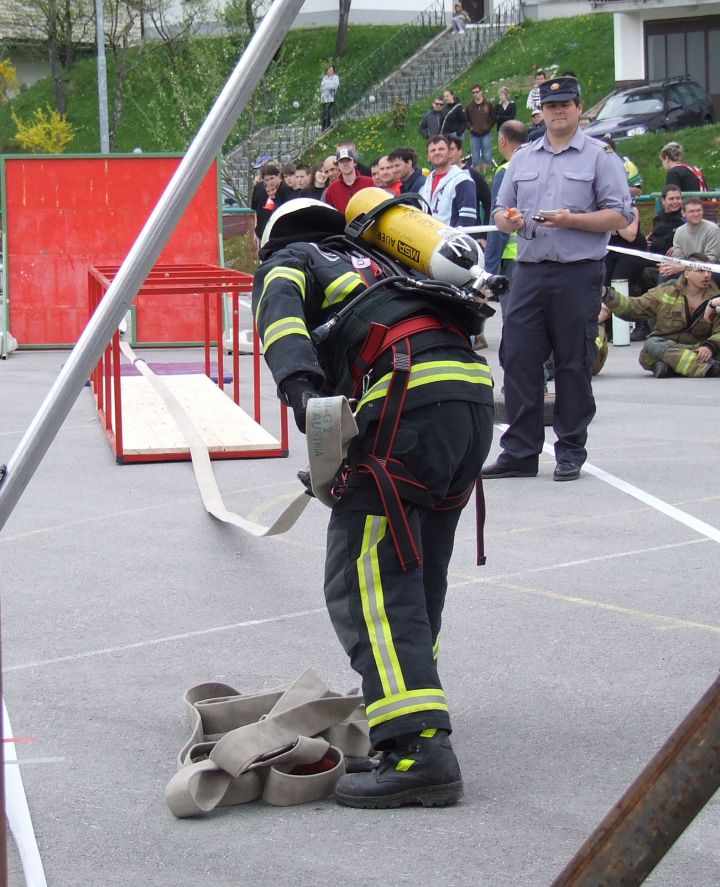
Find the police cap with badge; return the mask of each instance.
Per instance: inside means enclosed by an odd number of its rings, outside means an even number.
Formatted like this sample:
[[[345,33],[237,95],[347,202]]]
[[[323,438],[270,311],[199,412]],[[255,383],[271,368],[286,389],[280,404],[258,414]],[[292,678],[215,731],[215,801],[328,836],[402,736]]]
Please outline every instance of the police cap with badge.
[[[577,79],[573,77],[561,77],[542,82],[539,86],[539,99],[541,105],[547,102],[554,102],[572,101],[580,97],[580,88]]]

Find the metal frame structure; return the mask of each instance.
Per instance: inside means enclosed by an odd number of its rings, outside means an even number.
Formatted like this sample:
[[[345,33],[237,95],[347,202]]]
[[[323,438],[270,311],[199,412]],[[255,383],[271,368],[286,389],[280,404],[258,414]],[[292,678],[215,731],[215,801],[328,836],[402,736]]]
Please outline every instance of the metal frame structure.
[[[239,295],[251,293],[253,277],[245,273],[207,264],[189,265],[158,265],[153,268],[137,295],[156,298],[190,295],[199,297],[198,312],[202,311],[204,370],[206,376],[211,377],[211,349],[215,347],[218,387],[224,391],[224,302],[227,297],[231,304],[232,349],[231,354],[232,380],[232,400],[240,407],[239,312]],[[142,454],[125,453],[123,443],[123,421],[120,346],[120,332],[116,331],[91,375],[91,384],[99,414],[117,461],[121,463],[142,462],[184,461],[190,459],[190,453],[168,453]],[[287,456],[289,447],[287,406],[279,401],[281,443],[278,449],[230,450],[210,453],[210,459],[270,458]],[[119,271],[119,266],[94,266],[88,270],[88,297],[90,316],[95,312]],[[252,412],[255,422],[261,425],[261,349],[257,330],[253,328],[252,379]]]

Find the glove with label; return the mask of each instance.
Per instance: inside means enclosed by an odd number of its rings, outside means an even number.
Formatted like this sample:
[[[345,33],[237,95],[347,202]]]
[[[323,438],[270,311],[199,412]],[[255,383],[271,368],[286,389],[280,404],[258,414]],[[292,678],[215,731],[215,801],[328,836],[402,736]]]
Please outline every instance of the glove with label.
[[[319,392],[320,382],[318,378],[305,373],[297,373],[286,378],[280,387],[286,401],[292,410],[297,427],[304,434],[306,429],[306,416],[308,401],[313,398],[322,396]]]

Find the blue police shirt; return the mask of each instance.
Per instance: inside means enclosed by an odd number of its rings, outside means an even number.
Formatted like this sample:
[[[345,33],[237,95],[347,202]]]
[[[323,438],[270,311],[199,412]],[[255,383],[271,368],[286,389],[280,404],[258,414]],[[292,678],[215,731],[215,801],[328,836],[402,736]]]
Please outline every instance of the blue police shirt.
[[[621,159],[603,143],[586,135],[579,128],[564,149],[556,151],[545,137],[516,150],[501,184],[493,213],[516,206],[524,216],[525,224],[518,234],[518,261],[537,263],[543,261],[567,262],[604,259],[610,232],[591,232],[570,228],[549,229],[538,226],[531,218],[540,211],[564,208],[576,213],[586,213],[606,209],[618,211],[631,223],[633,216],[626,175]]]

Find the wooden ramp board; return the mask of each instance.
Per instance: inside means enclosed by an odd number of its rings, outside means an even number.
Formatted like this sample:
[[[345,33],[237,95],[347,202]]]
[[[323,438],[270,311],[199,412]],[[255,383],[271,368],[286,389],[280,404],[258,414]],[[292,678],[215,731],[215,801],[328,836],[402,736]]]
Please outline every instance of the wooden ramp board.
[[[211,453],[274,450],[280,448],[280,443],[241,408],[204,374],[163,376],[163,382],[179,402],[193,422]],[[160,397],[144,377],[121,377],[123,448],[124,455],[189,454],[189,447]]]

